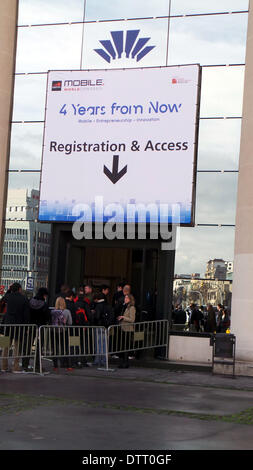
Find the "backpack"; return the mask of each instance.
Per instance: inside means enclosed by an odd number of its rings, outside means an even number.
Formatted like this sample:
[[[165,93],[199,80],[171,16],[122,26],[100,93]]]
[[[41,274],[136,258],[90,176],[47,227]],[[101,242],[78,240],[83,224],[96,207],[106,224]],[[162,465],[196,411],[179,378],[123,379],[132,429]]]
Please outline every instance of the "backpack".
[[[52,323],[53,326],[65,326],[66,322],[66,320],[63,314],[63,311],[61,310],[57,310],[55,309],[51,311]]]
[[[85,311],[85,309],[80,307],[75,311],[75,321],[76,325],[81,326],[86,325],[88,324],[88,320]]]

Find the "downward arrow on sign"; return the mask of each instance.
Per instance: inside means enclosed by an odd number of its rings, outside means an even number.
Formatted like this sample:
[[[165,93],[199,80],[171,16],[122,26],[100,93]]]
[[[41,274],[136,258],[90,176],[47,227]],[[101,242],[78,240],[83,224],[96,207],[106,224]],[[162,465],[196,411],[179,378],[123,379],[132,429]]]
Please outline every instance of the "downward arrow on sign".
[[[112,173],[105,165],[104,167],[104,171],[105,175],[109,178],[112,183],[115,184],[126,174],[127,170],[127,164],[122,170],[118,171],[119,161],[119,157],[118,155],[114,155],[113,158],[113,162]]]

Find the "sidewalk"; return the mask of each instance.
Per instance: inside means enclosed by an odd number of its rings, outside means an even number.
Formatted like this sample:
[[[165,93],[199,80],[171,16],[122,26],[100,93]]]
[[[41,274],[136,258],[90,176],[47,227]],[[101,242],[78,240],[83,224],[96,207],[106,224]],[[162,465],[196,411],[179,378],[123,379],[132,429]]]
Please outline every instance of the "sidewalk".
[[[252,450],[253,434],[253,378],[245,377],[232,378],[220,376],[214,376],[209,372],[180,371],[137,367],[105,371],[90,367],[70,372],[60,369],[60,373],[53,373],[43,376],[31,374],[0,374],[0,450],[35,449],[41,450],[112,449],[127,450],[132,449],[160,449],[173,450],[192,449],[196,450],[239,449]]]

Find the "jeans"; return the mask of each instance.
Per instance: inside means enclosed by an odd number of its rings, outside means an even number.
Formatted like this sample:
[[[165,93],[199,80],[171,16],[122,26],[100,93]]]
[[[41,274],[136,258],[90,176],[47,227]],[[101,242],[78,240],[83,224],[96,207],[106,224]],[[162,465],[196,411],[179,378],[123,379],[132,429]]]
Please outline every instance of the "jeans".
[[[95,332],[95,350],[96,356],[95,354],[94,364],[96,365],[100,365],[105,366],[106,364],[106,358],[105,354],[106,350],[106,339],[105,330],[101,328],[97,328]]]

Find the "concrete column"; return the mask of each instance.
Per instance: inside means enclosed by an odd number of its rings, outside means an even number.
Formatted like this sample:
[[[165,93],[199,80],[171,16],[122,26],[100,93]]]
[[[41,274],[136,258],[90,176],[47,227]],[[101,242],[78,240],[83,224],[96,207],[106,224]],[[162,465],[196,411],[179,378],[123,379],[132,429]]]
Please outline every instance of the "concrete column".
[[[249,362],[253,361],[253,0],[250,0],[249,5],[248,31],[247,40],[245,78],[243,108],[239,169],[235,239],[234,270],[232,301],[232,309],[231,332],[235,334],[237,343],[236,348],[236,359],[240,361],[245,361]]]
[[[156,312],[156,319],[166,319],[171,320],[172,307],[173,299],[173,286],[174,274],[175,252],[174,250],[166,250],[164,251],[160,250],[159,253],[158,263],[157,282],[157,289]]]
[[[4,223],[6,207],[8,180],[9,156],[11,120],[12,116],[13,93],[16,50],[17,24],[18,6],[18,0],[0,0],[0,7],[0,89],[0,225],[0,267],[2,263],[2,249],[4,237]]]

